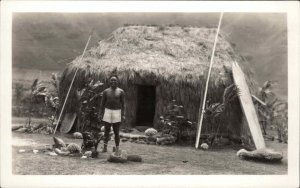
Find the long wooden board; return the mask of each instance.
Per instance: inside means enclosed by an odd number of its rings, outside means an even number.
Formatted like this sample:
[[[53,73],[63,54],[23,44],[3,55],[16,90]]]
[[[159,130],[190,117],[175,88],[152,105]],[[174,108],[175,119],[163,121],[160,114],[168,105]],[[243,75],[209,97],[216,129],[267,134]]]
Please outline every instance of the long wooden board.
[[[60,132],[65,133],[71,132],[69,131],[71,130],[73,126],[77,115],[75,114],[77,113],[68,113],[65,115],[60,128]]]
[[[232,64],[232,68],[233,78],[235,83],[239,89],[240,91],[239,99],[243,110],[244,115],[248,124],[256,149],[258,149],[265,148],[265,144],[261,129],[255,109],[251,96],[250,91],[248,86],[243,72],[239,65],[235,62],[233,63]]]

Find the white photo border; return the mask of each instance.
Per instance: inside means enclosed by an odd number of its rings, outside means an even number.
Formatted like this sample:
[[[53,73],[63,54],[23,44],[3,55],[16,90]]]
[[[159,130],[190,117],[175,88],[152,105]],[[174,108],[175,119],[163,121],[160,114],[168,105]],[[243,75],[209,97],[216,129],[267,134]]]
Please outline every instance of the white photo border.
[[[226,187],[299,187],[299,61],[299,3],[296,1],[292,2],[280,1],[273,2],[269,1],[263,2],[242,2],[232,1],[228,2],[222,1],[223,2],[167,1],[160,2],[156,1],[132,1],[130,2],[122,1],[36,1],[1,1],[1,37],[0,92],[1,148],[1,186],[6,187],[117,187]],[[16,12],[74,12],[78,13],[89,12],[196,12],[259,12],[286,13],[288,26],[288,94],[289,116],[288,175],[176,175],[152,175],[138,176],[132,175],[128,176],[102,175],[75,175],[69,176],[63,175],[52,175],[48,176],[34,175],[13,175],[12,172],[11,118],[10,111],[11,113],[12,79],[12,14]]]

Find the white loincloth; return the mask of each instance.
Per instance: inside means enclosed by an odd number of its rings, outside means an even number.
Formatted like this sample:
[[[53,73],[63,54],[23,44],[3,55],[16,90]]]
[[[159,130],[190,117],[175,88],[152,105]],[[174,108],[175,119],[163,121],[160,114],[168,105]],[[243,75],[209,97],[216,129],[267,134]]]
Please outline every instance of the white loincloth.
[[[102,120],[108,123],[116,123],[121,122],[121,109],[115,110],[113,110],[105,108],[105,110],[104,115]]]

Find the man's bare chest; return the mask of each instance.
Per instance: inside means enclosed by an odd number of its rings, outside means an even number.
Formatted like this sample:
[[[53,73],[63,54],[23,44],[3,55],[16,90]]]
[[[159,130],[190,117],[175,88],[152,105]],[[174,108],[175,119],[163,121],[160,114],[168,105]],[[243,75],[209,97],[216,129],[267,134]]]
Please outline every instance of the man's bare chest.
[[[107,99],[110,100],[119,100],[121,95],[121,92],[116,90],[114,91],[108,91],[107,94]]]

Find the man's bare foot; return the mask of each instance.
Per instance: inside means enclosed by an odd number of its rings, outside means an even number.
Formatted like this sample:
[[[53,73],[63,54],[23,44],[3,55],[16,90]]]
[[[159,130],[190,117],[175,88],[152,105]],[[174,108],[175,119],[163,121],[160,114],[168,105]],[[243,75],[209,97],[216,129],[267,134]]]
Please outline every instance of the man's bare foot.
[[[107,152],[107,146],[104,146],[102,150],[102,153]]]
[[[119,147],[117,147],[116,146],[115,151],[116,156],[120,156],[121,154]]]

